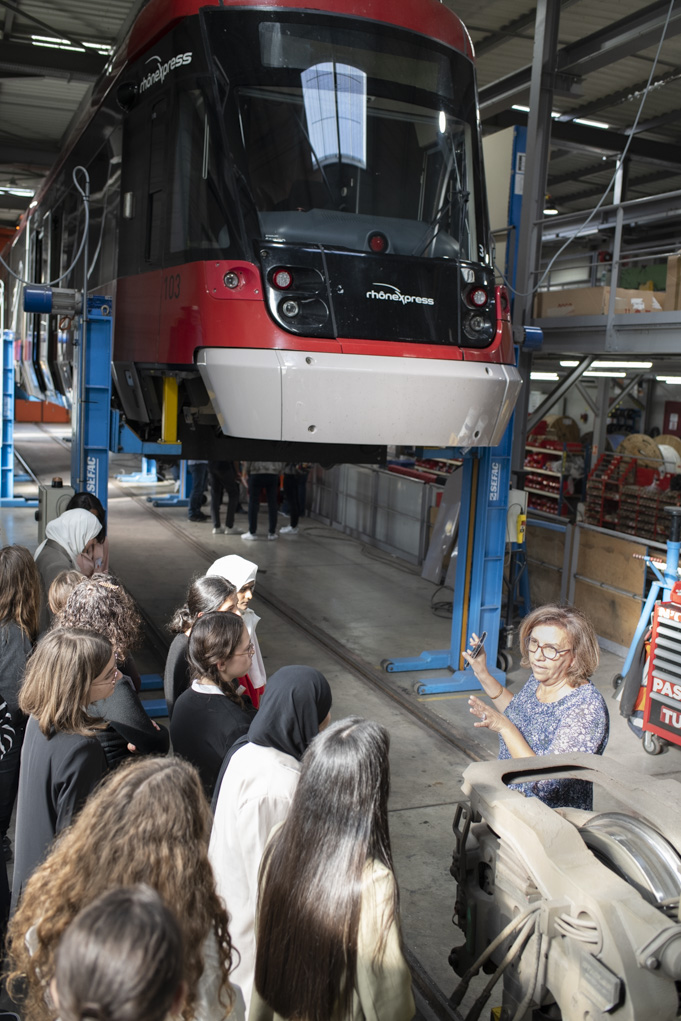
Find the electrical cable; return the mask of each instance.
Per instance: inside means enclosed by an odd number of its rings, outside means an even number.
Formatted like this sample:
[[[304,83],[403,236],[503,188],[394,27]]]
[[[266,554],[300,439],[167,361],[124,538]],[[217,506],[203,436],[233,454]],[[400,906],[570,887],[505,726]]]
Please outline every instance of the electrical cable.
[[[535,927],[534,935],[536,942],[536,948],[534,964],[534,972],[532,980],[527,984],[527,988],[522,1000],[519,1004],[511,1021],[522,1021],[533,998],[536,989],[539,973],[541,958],[541,948],[544,935]]]
[[[53,286],[59,283],[71,273],[77,264],[83,251],[89,230],[89,175],[85,167],[80,165],[75,167],[72,173],[72,177],[75,187],[81,195],[83,202],[85,215],[82,239],[76,255],[68,269],[56,279],[48,282],[45,286]],[[0,255],[0,262],[10,275],[23,284],[31,284],[35,282],[21,277],[10,268]],[[83,172],[85,179],[85,191],[78,182],[76,174],[79,170]]]
[[[480,1014],[494,987],[508,967],[522,951],[524,945],[531,933],[537,929],[537,916],[527,919],[516,939],[507,952],[496,970],[486,984],[466,1016],[465,1021],[478,1021]]]
[[[453,613],[453,598],[449,600],[444,599],[437,602],[435,600],[439,593],[448,588],[446,585],[440,585],[433,594],[430,601],[430,608],[432,613],[436,616],[447,619],[452,617]]]
[[[485,949],[476,960],[466,971],[449,999],[450,1005],[457,1006],[461,1001],[471,980],[495,950],[532,915],[537,914],[539,910],[539,905],[530,905],[508,923],[504,928]]]
[[[584,222],[575,233],[565,241],[549,262],[542,276],[530,291],[524,292],[516,291],[508,282],[505,276],[495,264],[495,268],[511,293],[518,297],[529,297],[535,293],[544,282],[557,259],[574,241],[591,222],[604,203],[616,180],[620,168],[617,168],[598,203]],[[629,138],[621,154],[619,161],[623,162],[633,141],[636,131],[646,100],[651,88],[653,78],[659,59],[671,16],[676,0],[670,0],[669,6],[659,43],[643,95],[633,124],[629,132]]]

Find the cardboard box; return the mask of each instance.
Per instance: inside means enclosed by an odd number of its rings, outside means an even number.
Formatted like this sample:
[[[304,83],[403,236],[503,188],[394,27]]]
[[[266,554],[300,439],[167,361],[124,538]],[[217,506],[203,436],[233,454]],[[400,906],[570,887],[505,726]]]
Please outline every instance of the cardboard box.
[[[681,253],[668,257],[664,309],[667,311],[681,309]]]
[[[535,296],[534,318],[577,316],[607,315],[610,297],[610,287],[588,287],[540,292]],[[646,290],[631,290],[616,288],[615,314],[621,314],[660,311],[665,307],[665,293]]]

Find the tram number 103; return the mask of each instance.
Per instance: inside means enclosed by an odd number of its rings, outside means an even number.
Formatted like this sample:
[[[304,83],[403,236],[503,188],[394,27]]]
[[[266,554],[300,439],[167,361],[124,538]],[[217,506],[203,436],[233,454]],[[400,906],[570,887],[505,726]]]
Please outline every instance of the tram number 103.
[[[170,274],[163,276],[162,293],[163,300],[171,300],[180,298],[181,286],[181,277],[179,273],[175,274]]]

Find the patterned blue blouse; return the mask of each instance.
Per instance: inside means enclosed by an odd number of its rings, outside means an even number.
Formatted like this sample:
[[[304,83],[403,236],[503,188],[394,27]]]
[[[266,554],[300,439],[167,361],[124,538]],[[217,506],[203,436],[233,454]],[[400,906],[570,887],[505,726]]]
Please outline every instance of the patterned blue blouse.
[[[608,741],[609,731],[609,716],[607,707],[602,695],[591,683],[586,683],[572,690],[558,701],[548,704],[541,703],[535,695],[540,684],[533,675],[512,699],[504,713],[515,725],[537,756],[578,752],[602,754]],[[569,778],[565,779],[552,779],[508,785],[529,797],[537,797],[550,807],[572,807],[589,810],[593,807],[593,786],[590,782]],[[511,755],[501,735],[499,759],[509,759]]]

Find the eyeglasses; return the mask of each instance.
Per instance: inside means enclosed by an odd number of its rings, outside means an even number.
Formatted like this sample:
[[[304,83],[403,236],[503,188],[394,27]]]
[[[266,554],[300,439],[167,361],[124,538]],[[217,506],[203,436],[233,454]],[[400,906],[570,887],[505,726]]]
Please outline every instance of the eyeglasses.
[[[244,655],[253,655],[255,651],[255,647],[253,642],[250,642],[248,646],[241,654]]]
[[[555,660],[560,656],[572,651],[569,649],[559,649],[549,644],[543,645],[531,638],[528,643],[527,648],[530,654],[535,654],[540,651],[545,658],[551,661]]]

